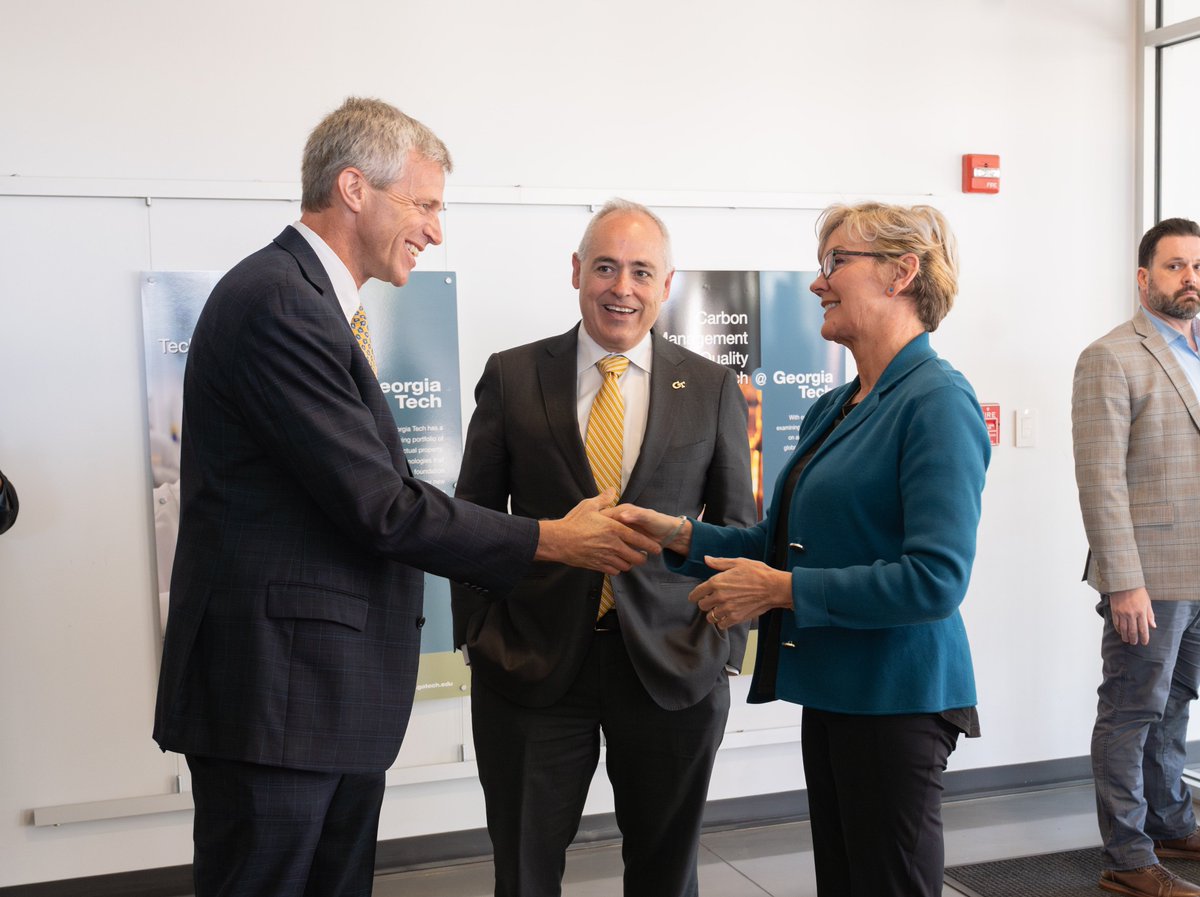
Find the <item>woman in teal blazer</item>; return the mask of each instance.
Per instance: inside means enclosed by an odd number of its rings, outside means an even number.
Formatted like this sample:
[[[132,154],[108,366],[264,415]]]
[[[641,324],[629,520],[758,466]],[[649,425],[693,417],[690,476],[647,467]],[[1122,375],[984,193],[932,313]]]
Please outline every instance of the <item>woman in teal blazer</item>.
[[[760,615],[758,651],[750,701],[782,699],[804,705],[802,740],[819,895],[860,897],[941,895],[944,856],[940,805],[942,772],[960,734],[979,734],[970,649],[959,609],[969,583],[990,443],[979,405],[967,380],[931,349],[928,336],[949,310],[958,285],[955,242],[942,215],[932,208],[865,204],[827,208],[819,223],[821,272],[811,287],[825,309],[822,336],[849,348],[859,376],[819,398],[803,421],[793,459],[777,480],[768,518],[750,529],[720,527],[624,506],[620,518],[665,541],[674,570],[704,579],[690,596],[722,630]]]

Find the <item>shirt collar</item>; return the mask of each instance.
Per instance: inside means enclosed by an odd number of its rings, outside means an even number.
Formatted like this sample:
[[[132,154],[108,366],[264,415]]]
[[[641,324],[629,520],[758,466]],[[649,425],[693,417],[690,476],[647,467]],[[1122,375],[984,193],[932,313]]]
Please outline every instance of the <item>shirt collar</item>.
[[[1184,335],[1154,314],[1143,309],[1145,315],[1162,335],[1168,344],[1177,339],[1184,341],[1184,346],[1190,350]],[[1193,318],[1190,322],[1194,338],[1200,346],[1200,318]]]
[[[313,230],[298,220],[292,225],[306,240],[312,247],[330,280],[339,303],[348,321],[352,319],[361,304],[358,290],[353,277],[345,264],[329,245]]]
[[[628,358],[633,365],[650,374],[652,367],[653,349],[651,333],[647,333],[640,342],[628,351],[613,353],[598,344],[588,333],[582,321],[578,329],[577,374],[593,366],[601,359],[612,354],[621,354]]]

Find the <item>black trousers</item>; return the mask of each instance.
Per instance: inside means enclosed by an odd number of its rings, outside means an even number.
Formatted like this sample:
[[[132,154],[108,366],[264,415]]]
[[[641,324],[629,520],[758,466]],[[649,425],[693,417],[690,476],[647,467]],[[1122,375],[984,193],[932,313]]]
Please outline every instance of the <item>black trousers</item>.
[[[677,712],[662,709],[648,696],[631,664],[619,632],[598,632],[580,673],[568,693],[551,707],[531,708],[509,701],[475,675],[472,686],[472,719],[480,780],[485,794],[488,828],[494,851],[497,897],[559,897],[565,865],[565,851],[577,833],[590,784],[598,764],[601,728],[606,738],[606,769],[613,788],[616,820],[623,836],[624,897],[694,897],[698,893],[697,864],[700,829],[715,754],[723,736],[729,708],[728,683],[724,673],[704,701]]]
[[[949,756],[956,746],[959,731],[938,714],[875,716],[837,714],[805,707],[802,719],[802,749],[810,808],[818,893],[822,897],[941,897],[945,850],[941,812],[942,778]]]
[[[379,817],[384,787],[384,773],[343,774],[303,771],[188,755],[195,806],[193,867],[196,897],[369,897],[372,891]]]

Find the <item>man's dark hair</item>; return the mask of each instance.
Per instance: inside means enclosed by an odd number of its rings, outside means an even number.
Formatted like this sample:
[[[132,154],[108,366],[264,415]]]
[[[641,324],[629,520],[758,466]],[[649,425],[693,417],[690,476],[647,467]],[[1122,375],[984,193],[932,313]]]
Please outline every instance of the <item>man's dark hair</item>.
[[[1162,238],[1170,236],[1189,236],[1200,237],[1200,225],[1191,220],[1182,218],[1169,218],[1160,222],[1147,231],[1140,243],[1138,253],[1138,268],[1149,268],[1158,244]]]

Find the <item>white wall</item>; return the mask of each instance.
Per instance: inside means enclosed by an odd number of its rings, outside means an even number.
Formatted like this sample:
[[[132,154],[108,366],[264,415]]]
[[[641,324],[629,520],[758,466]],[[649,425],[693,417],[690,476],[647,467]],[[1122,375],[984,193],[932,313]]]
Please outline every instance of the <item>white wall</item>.
[[[21,520],[0,542],[0,886],[189,862],[191,816],[183,812],[44,829],[29,826],[30,808],[170,792],[176,767],[149,740],[157,659],[152,603],[136,272],[149,267],[221,268],[267,240],[296,213],[290,203],[248,202],[210,215],[191,204],[10,195],[35,182],[65,193],[72,178],[249,182],[294,182],[306,131],[348,93],[383,96],[434,127],[456,154],[456,187],[593,188],[601,194],[637,191],[928,194],[957,228],[964,262],[959,304],[933,341],[972,380],[981,399],[1002,404],[1004,433],[989,474],[974,582],[964,610],[974,646],[985,738],[962,744],[952,769],[1075,757],[1087,752],[1098,671],[1095,597],[1079,581],[1085,546],[1075,501],[1069,434],[1070,371],[1081,347],[1127,315],[1133,301],[1134,5],[1121,0],[851,0],[834,4],[795,0],[547,2],[417,4],[382,0],[214,2],[191,6],[143,1],[0,3],[0,465],[21,490]],[[467,396],[489,350],[549,333],[570,318],[566,252],[587,212],[571,211],[560,272],[530,270],[520,208],[508,208],[506,226],[459,245],[496,257],[487,293],[461,284],[463,378]],[[676,230],[678,265],[685,267],[796,267],[779,236],[755,219],[663,208]],[[482,801],[471,779],[389,788],[381,838],[481,826]],[[711,795],[718,798],[802,787],[797,746],[788,744],[723,751]],[[420,708],[405,752],[418,761],[463,728],[461,707]],[[994,198],[959,194],[959,156],[969,151],[1001,154],[1003,191]],[[1037,447],[1012,447],[1012,410],[1037,409]],[[451,234],[438,267],[470,267]],[[786,724],[787,707],[761,711]],[[203,229],[202,246],[178,236]],[[743,706],[736,720],[761,721]]]

